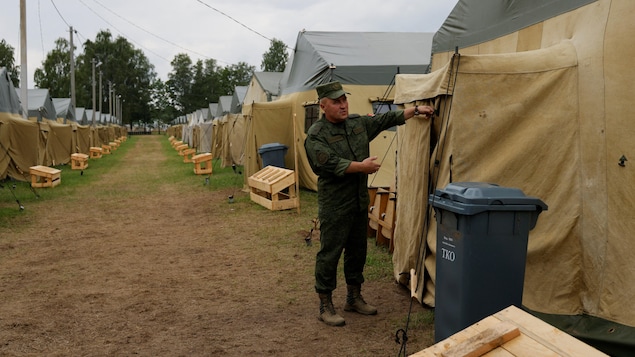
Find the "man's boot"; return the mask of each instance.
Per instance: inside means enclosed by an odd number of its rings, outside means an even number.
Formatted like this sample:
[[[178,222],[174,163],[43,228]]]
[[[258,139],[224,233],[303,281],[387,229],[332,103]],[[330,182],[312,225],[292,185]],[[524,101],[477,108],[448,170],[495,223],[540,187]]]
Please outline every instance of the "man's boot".
[[[328,325],[335,326],[343,326],[345,323],[345,319],[336,313],[332,301],[332,293],[325,294],[319,293],[320,303],[320,312],[319,319]]]
[[[354,311],[366,315],[373,315],[377,314],[377,309],[373,306],[366,303],[361,295],[361,285],[347,285],[347,294],[346,303],[344,309],[346,311]]]

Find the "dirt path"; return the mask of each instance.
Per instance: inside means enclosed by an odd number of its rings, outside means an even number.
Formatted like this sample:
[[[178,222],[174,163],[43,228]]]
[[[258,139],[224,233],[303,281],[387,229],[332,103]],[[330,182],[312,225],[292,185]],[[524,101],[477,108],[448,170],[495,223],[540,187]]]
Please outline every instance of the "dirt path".
[[[294,211],[272,212],[252,203],[243,192],[231,190],[209,190],[197,176],[184,183],[178,177],[187,173],[166,173],[162,168],[168,160],[180,160],[161,149],[164,136],[144,136],[128,141],[129,149],[115,168],[101,172],[97,183],[77,187],[69,197],[28,205],[38,219],[0,233],[0,356],[142,355],[147,356],[275,355],[281,356],[396,356],[400,348],[393,339],[397,329],[404,328],[410,304],[408,291],[394,284],[390,273],[365,285],[365,299],[377,305],[380,313],[373,317],[342,312],[348,324],[341,328],[328,327],[317,320],[318,301],[313,289],[313,264],[319,243],[306,247],[300,229],[310,229],[310,218],[315,216],[315,207],[309,207],[300,214]],[[410,323],[408,352],[413,353],[432,343],[429,325]],[[341,312],[346,288],[339,287],[334,294],[337,309]],[[415,303],[412,312],[421,316],[428,313]],[[237,195],[236,203],[229,204],[227,198],[232,192]]]

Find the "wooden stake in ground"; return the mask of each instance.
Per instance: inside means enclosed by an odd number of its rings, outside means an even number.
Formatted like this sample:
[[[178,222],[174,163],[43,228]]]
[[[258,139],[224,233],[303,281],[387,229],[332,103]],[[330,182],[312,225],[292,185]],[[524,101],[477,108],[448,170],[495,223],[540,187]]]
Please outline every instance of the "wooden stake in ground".
[[[296,113],[294,113],[293,118],[293,145],[294,165],[294,169],[296,189],[297,201],[298,202],[297,207],[297,213],[299,214],[301,213],[300,204],[300,188],[299,184],[298,161],[298,152],[297,148],[299,136],[297,134],[296,130],[297,126],[296,121]]]

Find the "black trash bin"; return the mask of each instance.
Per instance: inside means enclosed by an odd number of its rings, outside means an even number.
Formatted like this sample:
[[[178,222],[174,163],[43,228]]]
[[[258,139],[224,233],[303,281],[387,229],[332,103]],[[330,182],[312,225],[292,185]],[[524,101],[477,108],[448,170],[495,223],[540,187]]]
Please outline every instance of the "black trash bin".
[[[521,189],[502,187],[495,184],[475,182],[461,182],[448,184],[444,189],[438,189],[428,199],[435,211],[437,226],[436,278],[435,285],[435,342],[440,341],[488,316],[512,305],[521,308],[529,231],[535,227],[539,214],[548,207],[540,199],[525,196]]]
[[[282,168],[285,168],[284,158],[288,149],[286,145],[278,143],[269,143],[261,146],[258,151],[262,159],[262,164],[263,168],[269,166],[274,166]]]

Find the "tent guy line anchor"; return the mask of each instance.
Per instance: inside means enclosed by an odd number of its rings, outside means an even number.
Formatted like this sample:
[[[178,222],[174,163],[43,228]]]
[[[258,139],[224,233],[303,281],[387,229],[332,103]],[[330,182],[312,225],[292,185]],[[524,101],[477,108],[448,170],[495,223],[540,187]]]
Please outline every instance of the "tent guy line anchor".
[[[9,188],[15,200],[19,207],[19,210],[22,211],[26,208],[20,203],[20,202],[15,193],[16,185],[15,183],[12,183]],[[0,188],[4,188],[4,186],[1,181],[0,184]]]

